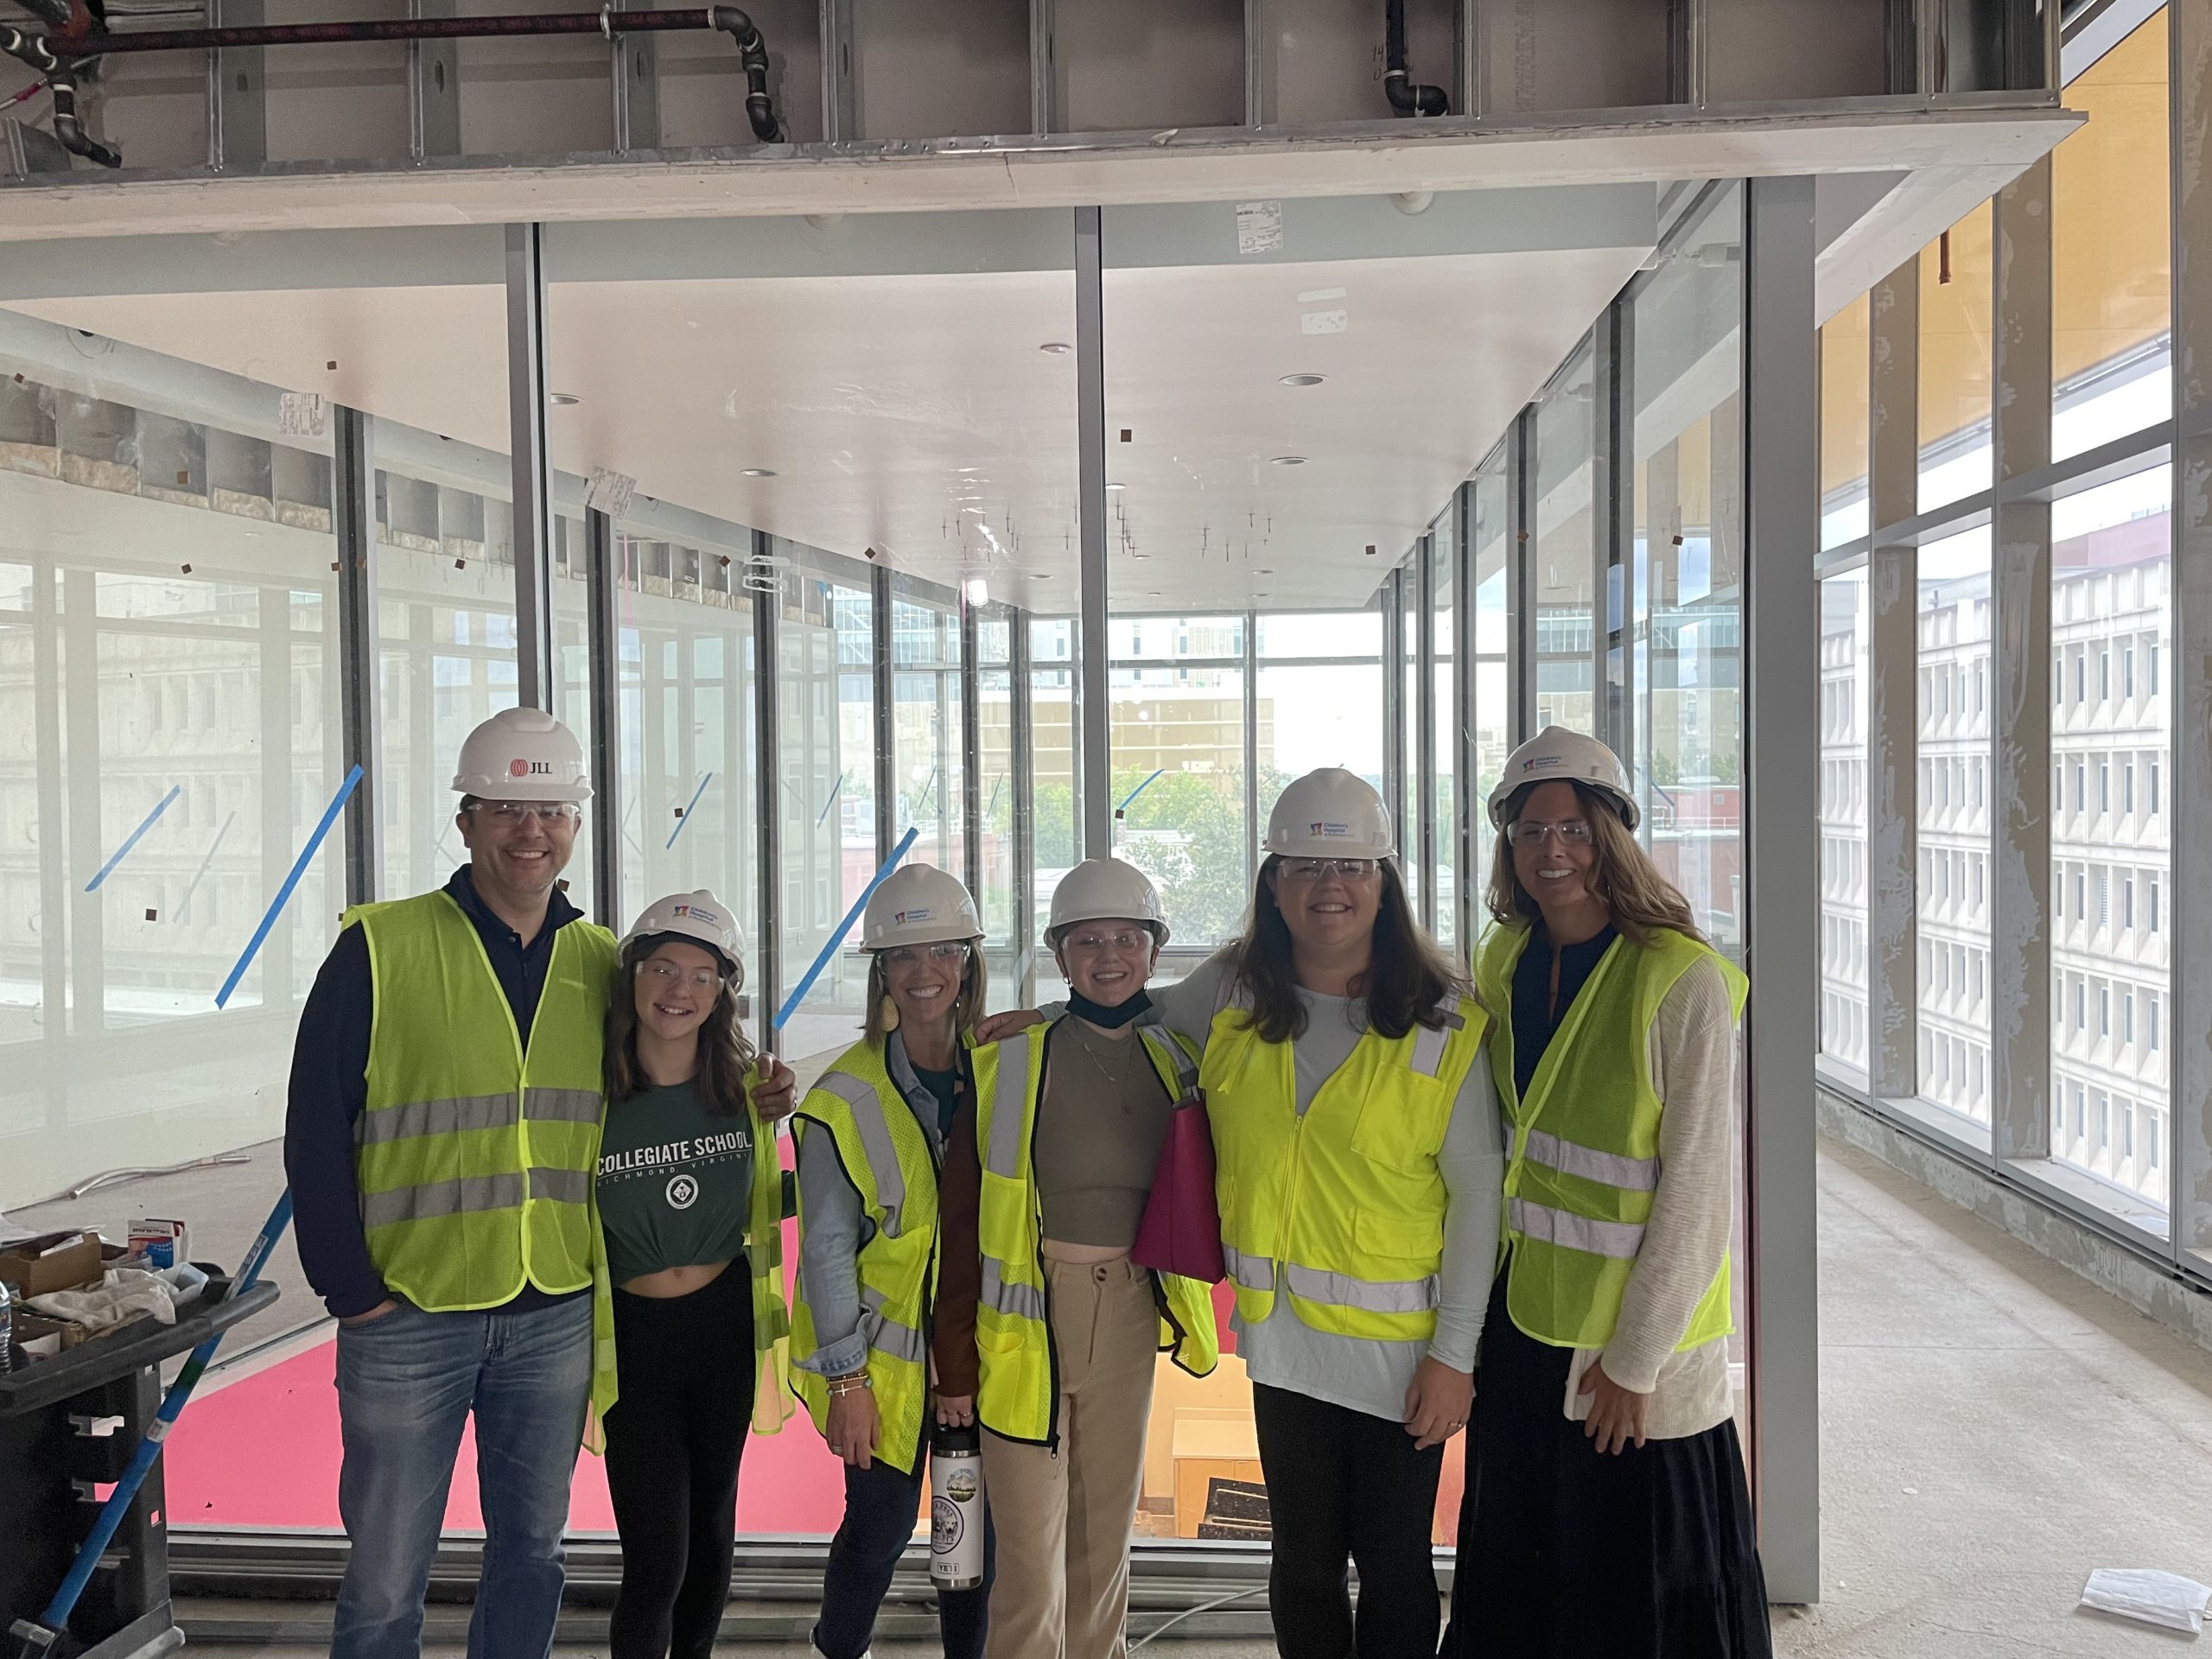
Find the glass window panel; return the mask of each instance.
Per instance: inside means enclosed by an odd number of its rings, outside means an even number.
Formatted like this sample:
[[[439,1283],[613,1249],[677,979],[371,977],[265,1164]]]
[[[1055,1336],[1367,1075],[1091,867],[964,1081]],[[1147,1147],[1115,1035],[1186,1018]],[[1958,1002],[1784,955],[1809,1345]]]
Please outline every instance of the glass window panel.
[[[909,857],[964,876],[959,597],[950,590],[894,573],[892,612],[894,836],[912,827],[918,834]]]
[[[1992,408],[1993,269],[1992,206],[1985,201],[1921,251],[1918,381],[1918,511],[1924,513],[1991,486],[1992,454],[1989,420]]]
[[[2124,784],[2053,801],[2050,838],[2055,881],[2071,870],[2080,897],[2053,919],[2051,949],[2053,973],[2099,983],[2085,1020],[2053,1021],[2053,1089],[2077,1088],[2136,1103],[2161,1116],[2168,1109],[2170,1066],[2155,1041],[2155,1022],[2134,1015],[2166,995],[2171,979],[2167,942],[2135,898],[2171,868],[2167,817],[2124,783],[2136,768],[2163,761],[2171,751],[2169,700],[2137,677],[2132,694],[2124,677],[2110,694],[2067,702],[2052,718],[2052,747],[2060,762],[2104,780],[2118,770]],[[2053,661],[2073,652],[2107,658],[2166,641],[2171,629],[2171,467],[2163,465],[2052,504]],[[2055,1136],[2051,1154],[2164,1208],[2171,1198],[2168,1174],[2151,1155],[2151,1137],[2101,1139],[2077,1129]]]
[[[1391,804],[1393,823],[1408,899],[1419,916],[1429,873],[1421,868],[1420,829],[1421,817],[1418,702],[1421,688],[1420,650],[1420,612],[1423,603],[1418,560],[1410,555],[1400,571],[1398,592],[1401,632],[1401,662],[1396,673],[1402,702],[1398,732],[1402,745],[1398,770],[1402,798]]]
[[[1486,810],[1489,794],[1499,779],[1512,747],[1510,655],[1513,630],[1507,599],[1508,568],[1507,521],[1509,480],[1501,474],[1484,474],[1473,481],[1471,564],[1475,665],[1473,753],[1476,772],[1469,804],[1475,823],[1475,879],[1486,891],[1496,837]],[[1478,915],[1478,930],[1484,925],[1487,910]]]
[[[1821,328],[1821,545],[1824,549],[1850,542],[1870,533],[1868,497],[1871,379],[1869,296],[1862,294],[1834,315]]]
[[[1433,709],[1433,746],[1434,791],[1426,807],[1432,817],[1434,856],[1431,880],[1435,898],[1435,933],[1439,942],[1452,946],[1457,940],[1457,915],[1460,883],[1458,859],[1459,798],[1456,770],[1459,741],[1456,694],[1458,664],[1453,631],[1454,571],[1458,558],[1458,514],[1456,509],[1440,520],[1433,536],[1434,552],[1430,563],[1430,589],[1427,601],[1432,613],[1433,648],[1430,683]]]
[[[1917,733],[1920,762],[1936,786],[1921,791],[1918,823],[1920,857],[1935,879],[1919,883],[1917,909],[1921,957],[1917,997],[1922,1030],[1934,1045],[1938,1064],[1921,1065],[1920,1092],[1982,1125],[1990,1122],[1990,1104],[1986,1083],[1991,1027],[1987,998],[1973,996],[1965,963],[1978,956],[1986,968],[1991,944],[1991,916],[1986,896],[1977,903],[1959,873],[1967,855],[1988,859],[1992,836],[1987,807],[1975,807],[1953,783],[1970,758],[1987,762],[1990,753],[1990,721],[1955,691],[1978,671],[1986,673],[1991,643],[1991,538],[1985,527],[1924,546],[1920,551],[1917,626],[1921,690]],[[1975,1087],[1969,1054],[1981,1056],[1984,1084]]]
[[[2063,102],[2089,117],[2052,155],[2052,238],[2053,457],[2061,460],[2170,418],[2171,413],[2168,13],[2162,7],[2064,89]]]
[[[981,884],[976,896],[984,925],[990,961],[993,1007],[1025,1006],[1034,999],[1022,989],[1029,931],[1019,910],[1023,887],[1018,849],[1026,830],[1015,823],[1023,802],[1031,799],[1016,772],[1015,689],[1012,665],[1014,627],[1027,626],[1020,613],[1001,603],[983,606],[977,620],[977,756]]]
[[[1868,1067],[1867,800],[1867,709],[1870,686],[1868,577],[1863,569],[1821,583],[1819,823],[1821,839],[1821,1052],[1862,1071]]]
[[[1533,563],[1536,604],[1536,726],[1554,724],[1594,734],[1593,663],[1595,546],[1592,499],[1595,418],[1593,352],[1586,341],[1572,358],[1559,380],[1544,393],[1536,415]]]

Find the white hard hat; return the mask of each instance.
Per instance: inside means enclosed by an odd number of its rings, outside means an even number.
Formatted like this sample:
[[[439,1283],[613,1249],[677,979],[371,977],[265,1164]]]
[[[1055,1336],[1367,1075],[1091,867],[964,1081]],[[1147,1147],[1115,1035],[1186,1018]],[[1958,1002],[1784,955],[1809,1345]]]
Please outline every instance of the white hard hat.
[[[1283,789],[1271,810],[1263,849],[1268,854],[1297,856],[1383,859],[1395,851],[1390,812],[1376,789],[1356,773],[1339,768],[1321,768],[1294,779]]]
[[[742,981],[745,941],[735,916],[710,891],[702,889],[669,895],[647,906],[620,942],[626,950],[633,941],[666,935],[689,939],[717,953],[723,961],[726,971]]]
[[[453,788],[463,794],[492,800],[581,803],[592,798],[581,746],[569,728],[543,710],[518,707],[502,710],[477,726],[462,743]]]
[[[1149,925],[1158,944],[1164,944],[1169,937],[1159,893],[1150,879],[1134,865],[1110,856],[1083,861],[1062,876],[1053,893],[1047,935],[1048,944],[1056,943],[1061,930],[1080,922],[1109,919],[1128,919]]]
[[[1510,753],[1500,779],[1489,795],[1488,810],[1492,826],[1502,827],[1512,797],[1524,786],[1558,779],[1580,784],[1607,798],[1628,828],[1637,828],[1640,815],[1624,768],[1612,750],[1599,740],[1554,725],[1547,728]]]
[[[872,952],[907,944],[981,938],[983,931],[976,904],[961,881],[947,872],[924,863],[904,865],[886,879],[869,899],[864,912],[862,949]]]

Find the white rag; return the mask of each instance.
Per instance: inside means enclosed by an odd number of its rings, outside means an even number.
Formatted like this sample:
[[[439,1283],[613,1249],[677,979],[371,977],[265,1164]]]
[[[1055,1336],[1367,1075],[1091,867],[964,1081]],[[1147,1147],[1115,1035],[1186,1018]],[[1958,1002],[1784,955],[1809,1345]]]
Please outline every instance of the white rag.
[[[2091,1573],[2080,1605],[2153,1625],[2196,1635],[2202,1633],[2208,1602],[2212,1600],[2212,1588],[2187,1578],[2156,1569],[2098,1569]]]
[[[97,1335],[149,1313],[160,1324],[174,1324],[177,1293],[155,1272],[141,1269],[111,1268],[105,1271],[99,1287],[52,1293],[27,1300],[24,1305],[33,1312],[79,1325],[92,1335]]]

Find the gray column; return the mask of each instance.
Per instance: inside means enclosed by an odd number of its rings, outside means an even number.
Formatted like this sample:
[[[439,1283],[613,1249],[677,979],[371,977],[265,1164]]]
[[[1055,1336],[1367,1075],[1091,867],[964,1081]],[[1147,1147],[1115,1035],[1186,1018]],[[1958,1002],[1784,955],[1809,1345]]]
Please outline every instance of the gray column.
[[[772,588],[765,582],[752,594],[755,664],[754,682],[759,787],[753,792],[757,811],[757,934],[753,942],[753,990],[759,1001],[759,1043],[766,1052],[779,1052],[777,1035],[770,1026],[781,1002],[780,917],[782,866],[782,809],[778,640],[782,593],[780,577]],[[753,531],[753,559],[765,561],[773,551],[768,531]]]
[[[1916,255],[1872,289],[1870,309],[1872,370],[1869,486],[1872,547],[1869,560],[1867,860],[1869,1085],[1877,1096],[1911,1096],[1918,1091],[1916,1039],[1917,676],[1917,546],[1883,541],[1885,531],[1913,518],[1916,510],[1918,262]]]
[[[553,655],[550,478],[546,445],[547,371],[546,297],[542,226],[523,223],[506,226],[507,358],[512,489],[512,537],[519,703],[526,707],[551,709]]]
[[[340,759],[346,769],[359,764],[363,775],[344,811],[345,899],[349,905],[372,902],[383,896],[384,861],[383,834],[386,788],[382,774],[381,643],[378,613],[378,552],[372,418],[364,412],[340,405],[333,410],[333,519],[338,559],[337,612],[340,658]]]
[[[591,741],[588,762],[594,793],[590,806],[593,827],[593,883],[595,920],[619,931],[621,926],[621,801],[620,798],[619,576],[613,518],[603,512],[588,508],[585,518],[588,698]],[[740,670],[733,658],[728,674],[734,680]]]
[[[1077,639],[1080,685],[1082,849],[1085,857],[1108,856],[1113,851],[1107,561],[1109,518],[1105,486],[1106,422],[1103,326],[1103,213],[1091,206],[1075,209],[1075,269],[1078,418],[1078,500],[1081,612]]]
[[[1992,849],[1992,953],[1988,979],[1993,1046],[1992,1099],[1993,1153],[1999,1158],[2042,1157],[2049,1153],[2051,1031],[2049,901],[2050,888],[2050,507],[2046,500],[2009,498],[2008,484],[2047,465],[2051,448],[2052,312],[2051,162],[2046,155],[1999,194],[1995,201],[1993,467],[1998,499],[1993,541],[1992,779],[1987,796]]]
[[[1818,548],[1817,334],[1814,319],[1814,179],[1802,176],[1748,181],[1744,419],[1748,544],[1758,550],[1745,580],[1746,945],[1752,988],[1745,1032],[1751,1336],[1755,1469],[1763,1556],[1770,1598],[1789,1604],[1819,1599],[1819,1461],[1815,1140],[1808,1096],[1817,1043],[1818,884],[1817,785],[1818,625],[1815,562]]]
[[[2212,1190],[2212,162],[2200,140],[2212,119],[2212,0],[2173,0],[2169,9],[2172,140],[2173,340],[2177,425],[2172,477],[2172,770],[2171,842],[2173,852],[2171,982],[2172,1114],[2176,1140],[2173,1222],[2176,1244],[2182,1253],[2212,1251],[2212,1211],[2202,1196]]]
[[[899,836],[896,803],[899,773],[896,750],[895,685],[893,672],[891,573],[879,563],[871,569],[872,698],[874,746],[873,778],[877,862],[888,860]]]

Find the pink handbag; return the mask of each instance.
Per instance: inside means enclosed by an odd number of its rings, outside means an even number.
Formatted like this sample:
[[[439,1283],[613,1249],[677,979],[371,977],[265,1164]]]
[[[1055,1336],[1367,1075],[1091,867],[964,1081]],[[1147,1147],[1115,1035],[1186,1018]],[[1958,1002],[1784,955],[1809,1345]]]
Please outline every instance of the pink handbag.
[[[1139,1265],[1216,1285],[1226,1275],[1215,1181],[1215,1158],[1203,1095],[1195,1091],[1173,1109],[1131,1257]]]

